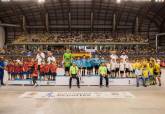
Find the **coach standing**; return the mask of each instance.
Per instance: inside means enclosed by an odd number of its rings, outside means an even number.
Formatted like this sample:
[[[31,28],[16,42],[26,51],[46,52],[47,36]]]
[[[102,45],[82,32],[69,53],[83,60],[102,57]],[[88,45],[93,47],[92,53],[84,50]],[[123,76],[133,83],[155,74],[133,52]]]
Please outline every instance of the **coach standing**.
[[[107,72],[107,68],[105,64],[106,63],[102,63],[100,66],[98,71],[100,75],[100,87],[102,87],[103,78],[105,78],[106,82],[106,87],[109,87],[109,80]]]
[[[0,75],[1,85],[6,85],[3,83],[4,73],[4,67],[5,69],[4,58],[2,57],[0,57]]]
[[[78,75],[79,71],[79,69],[74,62],[73,64],[70,68],[70,70],[69,74],[70,74],[69,87],[71,88],[72,84],[72,80],[74,77],[77,81],[77,87],[80,88],[80,84]]]

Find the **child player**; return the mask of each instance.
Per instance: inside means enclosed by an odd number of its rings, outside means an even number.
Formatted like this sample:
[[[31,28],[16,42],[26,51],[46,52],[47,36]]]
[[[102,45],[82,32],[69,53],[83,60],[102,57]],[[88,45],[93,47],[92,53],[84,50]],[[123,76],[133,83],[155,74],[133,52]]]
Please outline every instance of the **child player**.
[[[51,80],[55,81],[57,73],[56,74],[57,67],[56,62],[51,61],[50,66],[49,64],[50,68],[50,71],[51,75],[50,80]]]

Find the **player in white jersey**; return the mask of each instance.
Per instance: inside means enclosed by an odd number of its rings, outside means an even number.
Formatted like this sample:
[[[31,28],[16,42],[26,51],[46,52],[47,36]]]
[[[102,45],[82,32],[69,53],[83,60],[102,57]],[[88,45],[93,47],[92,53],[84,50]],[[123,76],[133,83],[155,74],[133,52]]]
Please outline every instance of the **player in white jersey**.
[[[110,65],[111,71],[111,77],[115,77],[116,66],[116,62],[115,59],[111,59]]]
[[[121,60],[122,58],[125,63],[126,59],[128,59],[128,57],[125,53],[124,51],[120,57]]]
[[[120,62],[120,70],[119,68],[121,77],[122,79],[124,76],[125,64],[123,59],[121,59]]]
[[[117,58],[118,60],[118,55],[117,57],[116,52],[112,52],[112,54],[110,56],[111,60],[114,59],[116,63]]]
[[[120,60],[118,59],[117,58],[115,65],[115,77],[119,77],[120,64]]]
[[[128,59],[126,59],[125,64],[125,73],[126,77],[130,77],[130,74],[132,70],[132,66],[130,62],[129,63]]]
[[[107,73],[109,77],[111,74],[111,65],[109,61],[107,63],[106,61]]]

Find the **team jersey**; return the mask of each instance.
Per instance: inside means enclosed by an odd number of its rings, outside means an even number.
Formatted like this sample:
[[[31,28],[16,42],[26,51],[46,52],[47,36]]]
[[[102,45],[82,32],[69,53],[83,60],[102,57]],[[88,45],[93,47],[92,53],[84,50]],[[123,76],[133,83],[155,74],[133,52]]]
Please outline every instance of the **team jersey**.
[[[78,68],[77,66],[71,66],[70,69],[70,73],[73,74],[77,74],[79,69]]]
[[[128,60],[128,56],[126,55],[122,55],[119,57],[125,61],[127,58]]]
[[[51,73],[56,73],[57,67],[56,65],[52,64],[48,65],[50,66],[50,69]]]
[[[93,66],[99,66],[101,62],[99,58],[93,58],[92,61]]]
[[[141,67],[141,64],[138,62],[136,62],[134,67],[136,68],[134,69],[139,68]]]
[[[109,63],[111,64],[111,70],[115,70],[116,68],[116,63],[114,62]]]
[[[132,67],[135,71],[136,67],[136,63],[132,63]]]
[[[67,59],[71,60],[72,58],[72,54],[70,53],[64,53],[63,58],[64,56],[64,61]]]
[[[16,64],[14,72],[16,73],[20,73],[21,72],[21,68],[18,64],[17,66]]]
[[[87,67],[87,61],[86,63],[87,60],[83,58],[81,61],[82,65],[82,67]]]
[[[23,72],[25,72],[29,71],[29,67],[27,63],[24,63],[23,66]]]
[[[129,62],[125,62],[125,68],[130,69],[131,64]]]
[[[141,76],[142,74],[142,69],[135,69],[135,75],[137,76]]]
[[[40,72],[43,73],[45,72],[45,66],[46,65],[42,64],[40,66]]]
[[[148,67],[149,75],[154,75],[154,68],[152,67]]]
[[[71,64],[71,60],[68,60],[68,59],[64,61],[64,67],[70,67],[72,63]]]
[[[106,64],[108,71],[112,70],[111,69],[111,64],[109,63]]]
[[[154,69],[156,73],[160,73],[160,65],[157,63],[155,63]]]
[[[121,64],[120,62],[120,71],[124,71],[125,70],[125,66],[123,61]]]
[[[8,64],[6,67],[8,72],[10,73],[13,72],[13,68],[14,68],[12,64]]]
[[[50,67],[47,63],[44,67],[44,73],[48,73],[50,71]]]
[[[31,75],[33,77],[38,77],[38,66],[35,62],[34,65],[34,69]]]
[[[115,63],[115,68],[120,68],[120,63]]]
[[[74,61],[76,65],[80,68],[82,67],[82,63],[80,59]]]
[[[107,67],[104,66],[100,66],[99,69],[99,73],[102,75],[106,75],[107,73]]]
[[[116,62],[116,59],[119,57],[115,54],[113,54],[110,56],[112,61],[113,58]]]
[[[147,78],[149,74],[149,70],[147,69],[143,69],[143,72],[142,70],[143,77]]]
[[[107,61],[104,59],[100,59],[100,63],[105,63]]]
[[[92,60],[88,59],[86,61],[86,67],[89,67],[87,68],[92,67],[91,61]]]

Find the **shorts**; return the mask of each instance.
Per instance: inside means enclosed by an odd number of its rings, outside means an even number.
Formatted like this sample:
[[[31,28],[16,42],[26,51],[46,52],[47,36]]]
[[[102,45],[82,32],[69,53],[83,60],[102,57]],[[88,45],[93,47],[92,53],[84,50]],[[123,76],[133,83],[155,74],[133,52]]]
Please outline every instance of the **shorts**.
[[[149,75],[149,79],[153,78],[154,76],[153,75]]]
[[[11,74],[11,72],[8,72],[8,74]]]
[[[116,68],[115,72],[119,72],[119,68]]]
[[[94,67],[97,71],[99,68],[99,66],[97,65]]]
[[[65,72],[69,72],[70,68],[71,67],[65,67]]]
[[[55,77],[57,74],[58,73],[50,73],[52,74],[50,75]]]
[[[20,71],[19,75],[23,75],[25,73],[21,72]]]
[[[132,72],[135,73],[135,69],[134,68]]]
[[[15,72],[11,72],[11,75],[15,75]]]
[[[22,72],[22,75],[28,75],[28,72]]]
[[[125,71],[127,73],[129,73],[130,71],[127,67]]]
[[[38,69],[40,72],[40,65],[38,65]]]
[[[108,69],[107,72],[107,74],[110,74],[111,73]]]
[[[161,72],[157,73],[159,72],[154,72],[154,76],[157,77],[161,77]]]
[[[120,73],[124,73],[124,71],[120,71]]]
[[[28,74],[32,74],[33,72],[33,70],[31,68],[28,72],[30,73]]]
[[[45,75],[52,75],[48,72],[46,72]]]
[[[112,70],[110,71],[114,73],[115,71],[116,70]]]
[[[31,74],[30,71],[27,71],[27,75]]]
[[[92,67],[87,67],[87,70],[92,70]]]
[[[87,68],[85,67],[81,68],[84,70]]]
[[[40,76],[45,76],[45,73],[44,72],[40,72]]]

